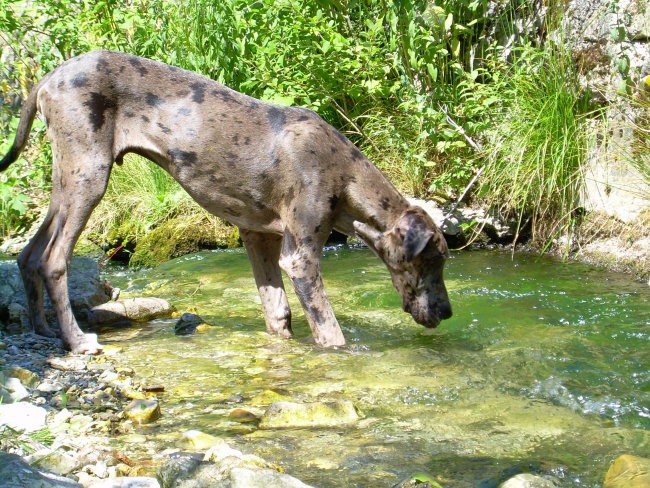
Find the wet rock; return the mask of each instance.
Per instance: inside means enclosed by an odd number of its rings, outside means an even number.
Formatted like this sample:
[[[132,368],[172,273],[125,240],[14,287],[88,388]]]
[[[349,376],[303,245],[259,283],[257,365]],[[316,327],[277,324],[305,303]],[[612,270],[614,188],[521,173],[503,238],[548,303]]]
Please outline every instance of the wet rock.
[[[41,468],[59,475],[67,475],[79,467],[80,467],[75,457],[60,449],[53,449],[45,448],[27,457],[26,460],[30,465]]]
[[[4,369],[5,376],[17,378],[21,381],[22,384],[29,388],[34,388],[42,381],[39,375],[27,369],[17,366],[12,366]]]
[[[612,464],[606,474],[603,488],[646,488],[650,487],[650,459],[640,457],[632,455],[626,454],[618,457]]]
[[[245,454],[231,447],[226,442],[221,442],[209,449],[204,458],[204,462],[200,463],[188,476],[179,476],[171,487],[178,488],[214,487],[219,488],[308,488],[308,486],[292,476],[283,473],[281,468],[257,456]],[[168,488],[165,483],[163,488]]]
[[[191,477],[201,463],[201,458],[191,454],[180,454],[173,457],[162,466],[159,469],[157,475],[163,488],[169,488],[174,486],[177,479],[186,479]]]
[[[156,399],[152,399],[148,400],[144,399],[136,399],[129,403],[125,408],[124,413],[129,419],[138,424],[144,424],[153,422],[161,417],[160,405]]]
[[[244,423],[250,423],[258,421],[259,417],[254,413],[247,410],[241,409],[234,409],[229,413],[229,417],[237,422]]]
[[[297,479],[289,475],[281,473],[268,469],[254,470],[243,468],[233,468],[230,474],[231,488],[309,488],[309,486]]]
[[[133,321],[146,321],[154,318],[171,315],[172,311],[171,305],[164,299],[149,297],[139,297],[109,302],[96,306],[89,310],[88,315],[88,323],[92,325],[109,324]]]
[[[519,474],[511,478],[499,485],[499,488],[555,488],[557,485],[551,480],[547,478],[527,473]]]
[[[81,485],[71,480],[29,465],[17,455],[4,453],[0,452],[0,486],[7,488],[20,488],[27,487],[50,488],[81,488]]]
[[[161,486],[159,482],[155,478],[149,477],[118,477],[92,482],[87,488],[160,488]]]
[[[195,314],[191,313],[184,313],[177,322],[174,327],[174,331],[176,335],[189,335],[194,334],[199,326],[205,323],[203,319],[199,316]]]
[[[176,445],[182,449],[205,450],[210,448],[216,444],[221,443],[221,439],[197,430],[190,430],[183,433],[181,437],[177,442]]]
[[[87,365],[86,361],[79,358],[71,357],[55,357],[47,360],[47,364],[53,368],[58,370],[65,371],[82,371],[86,369]]]
[[[44,408],[25,402],[18,402],[16,403],[0,405],[0,427],[4,425],[9,427],[14,430],[19,431],[31,432],[42,429],[46,424],[46,418],[47,412]]]
[[[276,402],[270,405],[262,417],[259,427],[265,429],[307,427],[332,427],[353,424],[359,420],[359,416],[352,401],[338,401],[334,402],[305,404],[290,402]]]
[[[291,399],[284,395],[273,390],[264,390],[264,391],[256,395],[251,399],[251,403],[255,405],[269,405],[275,402],[286,401],[291,401]]]
[[[4,379],[4,381],[0,375],[0,399],[2,403],[12,403],[19,402],[30,395],[29,393],[18,378],[10,377]]]

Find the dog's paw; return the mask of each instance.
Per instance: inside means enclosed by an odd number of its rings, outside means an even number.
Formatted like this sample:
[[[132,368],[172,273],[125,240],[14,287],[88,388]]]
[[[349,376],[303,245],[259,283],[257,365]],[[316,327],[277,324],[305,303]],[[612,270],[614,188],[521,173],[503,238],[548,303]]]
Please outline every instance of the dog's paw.
[[[103,346],[98,342],[96,334],[84,334],[76,340],[75,343],[70,345],[71,351],[76,354],[80,354],[93,355],[100,354],[103,350]]]

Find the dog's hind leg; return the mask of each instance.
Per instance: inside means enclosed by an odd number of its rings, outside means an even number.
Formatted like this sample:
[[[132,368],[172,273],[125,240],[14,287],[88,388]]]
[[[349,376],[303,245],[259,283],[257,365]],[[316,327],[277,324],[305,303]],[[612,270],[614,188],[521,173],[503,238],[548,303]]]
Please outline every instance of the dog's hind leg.
[[[53,165],[52,198],[46,219],[35,236],[21,254],[19,261],[28,300],[29,316],[36,333],[52,336],[52,331],[47,325],[43,309],[43,285],[44,283],[55,310],[64,342],[73,352],[93,354],[99,352],[101,348],[94,334],[84,334],[79,327],[71,309],[68,291],[68,267],[75,244],[91,213],[104,194],[112,165],[112,156],[107,154],[79,152],[79,148],[57,150],[53,139],[54,160]]]
[[[240,235],[246,248],[251,264],[263,307],[267,331],[272,334],[288,337],[292,337],[291,320],[291,314],[286,293],[283,284],[279,260],[282,243],[282,236],[256,232],[240,229]]]

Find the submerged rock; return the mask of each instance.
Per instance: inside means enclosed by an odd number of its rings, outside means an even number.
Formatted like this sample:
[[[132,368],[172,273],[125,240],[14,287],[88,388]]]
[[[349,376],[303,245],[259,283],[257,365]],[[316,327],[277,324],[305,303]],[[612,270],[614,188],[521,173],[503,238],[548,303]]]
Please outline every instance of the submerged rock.
[[[207,434],[197,430],[190,430],[183,433],[181,437],[176,444],[179,447],[183,449],[188,449],[201,450],[208,449],[222,441],[222,440],[209,434]]]
[[[343,401],[306,404],[282,401],[271,404],[262,417],[259,427],[263,429],[316,427],[331,427],[354,424],[359,420],[359,416],[352,401]]]
[[[174,331],[176,335],[190,335],[196,332],[198,327],[203,324],[205,324],[204,320],[198,315],[191,313],[183,313],[182,315],[176,323],[174,327]]]
[[[519,474],[511,478],[499,485],[499,488],[555,488],[557,485],[551,480],[544,477],[527,473]]]
[[[140,424],[144,424],[153,422],[160,418],[161,414],[159,403],[156,399],[151,399],[149,400],[143,399],[134,400],[126,406],[124,412],[127,417],[134,422]]]
[[[618,457],[612,464],[606,474],[603,488],[650,488],[650,459],[640,457],[632,455],[626,454]]]

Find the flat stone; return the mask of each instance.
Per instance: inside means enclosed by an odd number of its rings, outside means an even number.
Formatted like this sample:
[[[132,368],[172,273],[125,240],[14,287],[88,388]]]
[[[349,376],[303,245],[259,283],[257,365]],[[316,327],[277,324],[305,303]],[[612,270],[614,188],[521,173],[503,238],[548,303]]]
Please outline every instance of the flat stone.
[[[201,450],[208,449],[222,442],[222,440],[209,434],[196,430],[190,430],[183,433],[181,437],[176,444],[179,447],[183,449],[192,449]]]
[[[92,325],[119,323],[129,321],[146,321],[154,318],[171,315],[173,310],[170,304],[164,299],[149,297],[139,297],[126,299],[104,303],[94,307],[88,311],[88,323]]]
[[[339,401],[335,402],[322,402],[305,404],[290,402],[275,402],[269,406],[263,416],[259,425],[260,429],[316,427],[333,427],[353,424],[357,422],[359,417],[353,403],[349,401]]]
[[[5,425],[15,430],[20,431],[31,432],[45,428],[47,412],[45,409],[26,402],[18,402],[16,403],[0,405],[0,425]]]
[[[47,364],[51,367],[58,370],[65,371],[84,371],[87,367],[87,363],[83,360],[79,358],[69,357],[61,358],[56,357],[47,359]]]

